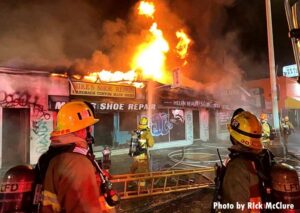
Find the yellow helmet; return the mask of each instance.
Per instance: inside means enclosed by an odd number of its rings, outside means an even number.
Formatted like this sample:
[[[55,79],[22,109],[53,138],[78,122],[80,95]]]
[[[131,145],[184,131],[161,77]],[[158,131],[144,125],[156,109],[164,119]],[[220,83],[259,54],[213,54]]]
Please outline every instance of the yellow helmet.
[[[146,117],[141,117],[139,122],[138,129],[146,129],[148,126],[148,118]]]
[[[268,118],[266,113],[261,113],[260,116],[260,120],[267,120],[267,118]]]
[[[239,143],[247,147],[254,149],[262,149],[261,137],[262,131],[262,127],[259,121],[256,116],[247,111],[243,111],[234,117],[231,122],[228,126],[228,129],[231,136]]]
[[[83,129],[94,124],[99,121],[99,119],[95,119],[93,113],[91,109],[88,105],[83,102],[79,101],[73,101],[75,102],[70,102],[63,105],[59,111],[57,115],[57,125],[55,129],[51,134],[51,136],[58,136],[63,135]]]

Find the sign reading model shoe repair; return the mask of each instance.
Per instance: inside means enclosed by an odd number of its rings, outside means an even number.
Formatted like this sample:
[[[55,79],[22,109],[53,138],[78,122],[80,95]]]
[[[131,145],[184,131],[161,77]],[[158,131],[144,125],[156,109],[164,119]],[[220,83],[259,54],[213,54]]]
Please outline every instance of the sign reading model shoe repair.
[[[136,96],[136,88],[132,86],[115,85],[111,84],[96,83],[80,82],[71,82],[70,89],[70,93],[71,95],[84,96],[91,96],[108,97],[129,98],[135,98]]]
[[[111,103],[103,102],[99,102],[97,103],[92,103],[94,107],[95,112],[108,111],[144,111],[149,109],[154,110],[156,110],[156,104],[137,103]]]

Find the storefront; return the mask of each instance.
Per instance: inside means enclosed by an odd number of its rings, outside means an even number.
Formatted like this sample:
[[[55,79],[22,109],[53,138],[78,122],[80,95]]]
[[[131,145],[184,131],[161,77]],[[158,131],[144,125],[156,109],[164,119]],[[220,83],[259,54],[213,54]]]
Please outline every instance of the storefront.
[[[105,144],[113,148],[113,154],[127,153],[132,130],[136,129],[139,119],[146,115],[149,119],[149,125],[155,140],[155,145],[152,149],[157,149],[192,145],[195,140],[208,141],[217,133],[210,132],[211,126],[217,117],[210,114],[215,113],[219,107],[215,103],[198,99],[190,100],[180,96],[176,99],[169,99],[154,93],[155,98],[149,98],[145,88],[138,88],[128,85],[99,83],[95,84],[84,82],[72,83],[66,78],[50,76],[50,72],[2,69],[0,75],[0,168],[25,163],[35,164],[42,153],[48,149],[50,142],[50,134],[56,125],[57,112],[64,103],[73,100],[81,100],[93,103],[95,110],[95,116],[101,120],[95,125],[94,134],[96,140],[95,147],[96,155],[101,156],[101,152]],[[150,104],[149,100],[153,100]]]
[[[70,100],[81,100],[91,102],[95,109],[95,116],[101,120],[96,124],[94,129],[95,145],[95,151],[101,151],[105,145],[110,146],[115,154],[128,152],[129,145],[132,131],[137,128],[138,121],[143,116],[148,117],[150,129],[155,140],[155,145],[153,149],[176,147],[192,145],[195,140],[206,141],[217,140],[217,113],[221,106],[213,101],[197,99],[195,100],[187,99],[187,95],[177,99],[163,99],[165,98],[155,99],[155,103],[148,103],[147,96],[144,89],[134,88],[127,85],[108,85],[100,88],[96,85],[84,82],[76,83],[73,82],[70,86]],[[59,102],[57,98],[51,97],[48,101],[55,100]],[[118,95],[108,91],[113,91],[118,90]],[[61,104],[51,103],[53,107]],[[121,94],[120,91],[125,91],[127,94]]]
[[[48,95],[64,96],[68,96],[68,82],[66,78],[49,77],[49,73],[42,71],[20,70],[8,68],[0,68],[0,168],[7,168],[13,165],[22,164],[35,164],[41,154],[47,150],[50,143],[49,136],[53,129],[53,112],[48,110]]]
[[[136,129],[140,118],[146,116],[149,120],[149,126],[154,137],[155,143],[154,149],[166,148],[170,147],[191,145],[193,142],[193,129],[192,110],[185,110],[183,107],[179,108],[169,107],[159,103],[147,103],[149,98],[144,88],[136,88],[131,86],[118,84],[119,85],[107,84],[95,84],[83,82],[72,82],[70,93],[70,100],[80,100],[87,101],[93,104],[95,109],[95,116],[101,120],[96,124],[94,129],[95,147],[95,151],[101,151],[105,145],[111,146],[115,153],[124,153],[128,151],[132,131]]]
[[[283,76],[279,76],[276,80],[278,100],[279,117],[282,118],[288,115],[290,120],[296,128],[300,126],[300,86],[295,79]],[[264,91],[263,96],[264,101],[265,99],[265,104],[263,108],[262,107],[262,112],[268,113],[269,122],[274,126],[273,122],[272,109],[273,108],[271,92],[270,79],[266,78],[268,79],[263,79],[255,80],[247,82],[247,87],[250,88],[259,87]]]
[[[183,112],[187,113],[187,112],[191,114],[192,131],[190,134],[194,142],[198,140],[202,141],[207,142],[207,141],[214,142],[218,140],[217,129],[217,118],[218,114],[217,113],[221,107],[219,104],[214,101],[210,100],[206,100],[202,98],[192,97],[194,98],[187,99],[187,96],[182,96],[182,99],[172,100],[162,100],[161,103],[163,107],[168,107],[173,110],[181,109]]]

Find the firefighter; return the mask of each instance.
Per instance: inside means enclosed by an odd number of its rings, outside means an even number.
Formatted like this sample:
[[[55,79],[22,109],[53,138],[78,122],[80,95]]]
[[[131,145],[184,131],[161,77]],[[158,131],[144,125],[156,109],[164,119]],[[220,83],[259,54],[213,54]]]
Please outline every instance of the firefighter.
[[[137,125],[137,130],[133,131],[138,133],[138,142],[136,150],[133,156],[133,161],[130,169],[132,174],[133,173],[145,173],[149,172],[149,157],[150,159],[149,152],[149,148],[154,146],[154,140],[150,130],[148,126],[148,118],[146,117],[141,117],[138,126]],[[139,183],[140,187],[145,187],[145,181],[140,181]]]
[[[43,177],[43,187],[42,212],[80,212],[84,213],[115,212],[115,209],[108,206],[104,201],[103,196],[100,196],[100,190],[101,178],[96,173],[96,169],[89,156],[90,151],[87,140],[88,136],[92,130],[93,126],[100,119],[95,119],[92,110],[85,102],[75,101],[64,104],[57,114],[57,127],[51,134],[51,143],[49,149],[46,154],[42,155],[38,163],[41,171],[45,170],[45,174]]]
[[[264,150],[261,141],[262,127],[257,117],[248,111],[241,110],[234,114],[230,124],[228,124],[228,128],[232,145],[229,149],[230,153],[229,155],[230,159],[226,166],[226,171],[223,180],[222,187],[222,203],[225,204],[232,205],[234,209],[227,210],[230,212],[242,212],[240,208],[235,205],[240,204],[244,205],[244,212],[246,208],[251,212],[257,212],[256,208],[262,205],[262,200],[267,200],[263,192],[260,178],[258,174],[258,166],[262,174],[264,172],[267,174],[270,170],[271,165],[265,166],[259,166],[256,164],[256,160],[260,155],[271,160],[270,153],[268,150]],[[264,187],[266,187],[266,183]]]
[[[294,133],[294,128],[293,124],[289,121],[289,117],[287,116],[285,116],[281,121],[280,127],[282,135],[284,140],[284,144],[286,145],[288,144],[288,140],[289,134],[290,136],[293,131]]]
[[[268,148],[271,143],[270,137],[271,133],[271,129],[269,123],[268,124],[268,119],[267,114],[263,113],[261,113],[260,116],[260,120],[262,127],[262,136],[261,140],[264,147],[267,148]]]

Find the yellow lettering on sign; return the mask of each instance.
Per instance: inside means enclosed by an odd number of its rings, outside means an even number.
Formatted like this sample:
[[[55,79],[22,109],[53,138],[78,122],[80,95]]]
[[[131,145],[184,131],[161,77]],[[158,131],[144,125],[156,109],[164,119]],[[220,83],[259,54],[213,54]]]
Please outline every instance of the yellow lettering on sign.
[[[71,95],[95,96],[97,96],[116,97],[125,98],[135,98],[136,94],[136,88],[132,86],[123,86],[115,85],[103,84],[99,84],[83,82],[73,82],[70,88],[71,88]]]

